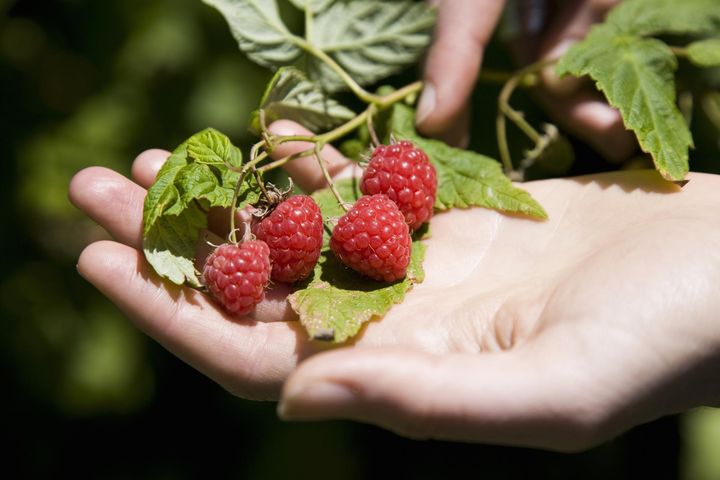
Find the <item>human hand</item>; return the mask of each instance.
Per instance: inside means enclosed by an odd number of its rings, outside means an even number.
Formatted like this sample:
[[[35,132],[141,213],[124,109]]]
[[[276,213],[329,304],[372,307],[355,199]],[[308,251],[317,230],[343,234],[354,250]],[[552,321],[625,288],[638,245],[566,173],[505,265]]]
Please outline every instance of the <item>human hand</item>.
[[[718,402],[720,343],[720,256],[720,225],[712,207],[720,202],[720,178],[710,175],[690,174],[691,182],[679,193],[652,172],[625,172],[527,183],[523,185],[547,209],[551,220],[539,222],[482,209],[456,210],[435,215],[425,263],[426,279],[381,320],[370,322],[351,345],[320,354],[296,367],[300,361],[326,347],[309,341],[283,300],[288,290],[275,289],[250,318],[229,318],[200,292],[163,283],[148,266],[139,250],[143,197],[167,153],[150,150],[134,161],[132,182],[111,171],[97,168],[80,171],[69,188],[72,201],[113,234],[118,241],[92,243],[80,256],[78,271],[113,301],[146,333],[237,396],[256,399],[276,399],[286,378],[280,412],[287,419],[349,418],[377,424],[406,435],[575,450],[587,448],[650,418],[698,405]],[[319,177],[307,158],[288,164],[299,186],[318,187]],[[346,161],[333,149],[323,152],[335,172],[348,172]],[[272,125],[277,134],[303,133],[286,121]],[[306,148],[303,144],[289,143],[277,148],[279,157]]]
[[[489,0],[438,0],[438,19],[434,41],[429,50],[424,70],[425,86],[418,105],[418,129],[425,134],[439,137],[452,144],[465,146],[468,140],[469,100],[481,68],[484,50],[490,39],[505,5],[505,1]],[[542,72],[536,98],[553,120],[564,129],[586,142],[610,161],[625,160],[636,148],[635,138],[624,126],[619,113],[607,104],[597,90],[583,80],[569,77],[560,80],[554,73],[554,66],[549,66]],[[544,8],[554,14],[538,39],[522,38],[512,46],[517,57],[529,62],[560,57],[572,43],[583,38],[593,24],[601,21],[607,12],[619,0],[583,0],[575,2],[566,2],[562,8],[550,9],[550,1],[543,2]]]

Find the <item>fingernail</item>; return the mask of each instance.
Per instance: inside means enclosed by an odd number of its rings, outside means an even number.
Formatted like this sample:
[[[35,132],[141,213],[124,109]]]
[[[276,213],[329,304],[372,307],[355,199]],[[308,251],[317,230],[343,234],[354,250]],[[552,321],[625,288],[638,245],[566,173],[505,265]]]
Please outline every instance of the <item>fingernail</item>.
[[[319,381],[296,387],[291,389],[283,395],[277,409],[278,416],[284,420],[317,419],[327,418],[335,413],[344,406],[353,402],[356,397],[355,393],[345,386],[325,381]]]
[[[416,124],[420,124],[431,114],[435,107],[436,103],[436,91],[432,83],[426,83],[423,89],[418,105],[416,115]]]

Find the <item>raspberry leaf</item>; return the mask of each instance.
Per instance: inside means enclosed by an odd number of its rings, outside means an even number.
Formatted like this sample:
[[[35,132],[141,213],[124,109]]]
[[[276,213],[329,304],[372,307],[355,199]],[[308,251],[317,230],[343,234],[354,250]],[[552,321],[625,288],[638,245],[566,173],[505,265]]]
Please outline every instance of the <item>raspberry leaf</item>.
[[[239,48],[247,54],[250,59],[265,67],[276,67],[290,64],[298,58],[302,52],[299,46],[295,43],[293,34],[286,27],[279,14],[276,0],[202,0],[207,4],[217,9],[225,18],[230,27],[232,34],[239,44]]]
[[[640,36],[650,36],[660,34],[698,34],[710,32],[717,32],[720,28],[720,3],[716,0],[626,0],[613,9],[607,18],[607,23],[612,24],[618,32]]]
[[[657,169],[666,179],[676,181],[682,180],[688,172],[688,150],[694,144],[688,127],[676,104],[674,73],[677,67],[677,60],[668,47],[660,40],[623,34],[610,22],[594,28],[584,40],[570,48],[557,65],[558,75],[572,74],[576,76],[589,75],[607,98],[608,102],[619,110],[626,126],[636,134],[641,148],[652,156]]]
[[[313,82],[307,79],[304,73],[293,67],[283,67],[278,70],[269,83],[264,94],[258,111],[252,113],[251,130],[258,136],[261,132],[261,123],[259,117],[259,110],[264,111],[266,125],[280,118],[296,121],[311,130],[321,132],[332,128],[354,118],[356,114],[351,110],[329,97]]]
[[[310,12],[317,13],[322,11],[328,8],[335,0],[290,0],[290,2],[298,8],[302,10],[309,10]]]
[[[161,276],[176,284],[181,285],[186,282],[195,287],[201,287],[194,266],[194,259],[199,231],[206,227],[206,218],[204,213],[194,204],[183,210],[182,215],[160,217],[149,230],[143,241],[143,247],[146,258],[156,272]]]
[[[195,249],[201,230],[206,227],[206,211],[212,207],[227,207],[231,205],[235,186],[239,180],[239,174],[232,170],[241,167],[242,157],[240,150],[231,144],[228,138],[215,130],[208,129],[193,136],[176,149],[161,168],[155,182],[148,191],[144,205],[143,250],[148,261],[159,275],[177,284],[189,283],[194,286],[201,286],[194,268]],[[257,201],[259,195],[257,186],[251,176],[240,189],[240,206]]]
[[[716,67],[720,66],[720,38],[715,38],[694,42],[687,46],[687,58],[694,64],[701,67]]]
[[[315,18],[308,40],[314,46],[332,57],[361,85],[371,84],[416,62],[429,42],[431,30],[435,22],[436,10],[424,4],[410,1],[366,0],[337,1]],[[309,60],[308,70],[312,78],[318,81],[325,89],[336,90],[345,86],[336,74],[320,61],[314,58]]]
[[[326,228],[321,257],[312,275],[306,282],[304,286],[288,297],[291,306],[300,317],[300,321],[312,339],[342,343],[358,333],[364,323],[374,318],[384,316],[394,304],[400,303],[413,285],[422,282],[424,278],[422,263],[425,253],[425,246],[417,239],[413,241],[411,259],[406,279],[389,284],[368,280],[343,265],[332,253],[329,248],[329,228]],[[336,217],[344,213],[328,188],[314,193],[313,197],[320,207],[324,218]],[[356,180],[344,180],[336,183],[336,187],[345,201],[354,201],[361,196]],[[421,238],[422,232],[414,238]]]
[[[510,180],[504,175],[498,162],[478,153],[451,147],[441,141],[420,137],[415,130],[414,123],[415,113],[413,109],[403,104],[395,104],[390,121],[390,129],[397,138],[410,140],[425,151],[436,168],[438,176],[438,187],[435,208],[439,210],[477,206],[513,213],[520,213],[538,218],[547,218],[547,213],[527,192],[514,186]]]

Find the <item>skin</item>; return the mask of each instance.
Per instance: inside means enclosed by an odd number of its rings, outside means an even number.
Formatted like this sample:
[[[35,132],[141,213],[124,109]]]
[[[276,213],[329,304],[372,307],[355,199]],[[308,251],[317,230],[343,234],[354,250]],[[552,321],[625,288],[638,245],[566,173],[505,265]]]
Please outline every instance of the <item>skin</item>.
[[[482,67],[484,51],[492,36],[505,4],[502,0],[439,0],[432,2],[438,6],[438,19],[435,31],[435,38],[429,50],[424,68],[425,87],[418,104],[417,127],[423,134],[440,138],[451,144],[462,146],[468,145],[470,97]],[[560,80],[554,73],[554,67],[548,67],[541,74],[539,87],[534,89],[535,97],[551,118],[563,131],[571,133],[590,145],[609,161],[618,162],[625,160],[638,148],[632,133],[625,130],[619,113],[607,105],[599,93],[586,81],[568,77]],[[521,63],[558,58],[575,42],[583,38],[592,25],[602,20],[617,0],[579,0],[564,3],[550,19],[538,39],[523,40],[511,47]]]
[[[630,171],[522,184],[549,211],[548,221],[536,221],[480,208],[450,211],[433,216],[425,264],[426,278],[383,318],[369,323],[353,343],[336,349],[309,341],[284,300],[289,290],[277,287],[251,318],[229,318],[204,294],[164,283],[152,272],[141,252],[142,201],[167,153],[155,150],[143,153],[134,161],[132,180],[98,166],[78,172],[69,188],[71,201],[110,232],[116,240],[89,244],[78,261],[78,271],[127,314],[131,321],[173,353],[239,397],[260,400],[278,400],[280,417],[292,420],[343,418],[376,424],[406,436],[528,446],[567,451],[587,449],[644,421],[699,405],[720,405],[720,224],[716,207],[720,202],[720,176],[693,173],[682,190],[661,180],[654,171]],[[292,162],[288,169],[299,185],[312,189],[321,179],[310,158]],[[324,154],[337,175],[353,174],[340,154],[327,146]],[[301,128],[286,121],[271,126],[276,133],[304,133]],[[275,154],[281,156],[307,146],[287,143]]]

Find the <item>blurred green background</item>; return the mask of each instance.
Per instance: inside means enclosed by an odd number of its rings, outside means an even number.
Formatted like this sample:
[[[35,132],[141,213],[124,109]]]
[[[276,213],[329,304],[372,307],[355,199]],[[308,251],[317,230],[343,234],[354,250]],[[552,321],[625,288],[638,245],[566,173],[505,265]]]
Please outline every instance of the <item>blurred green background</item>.
[[[2,273],[0,280],[0,366],[3,381],[2,424],[4,469],[26,479],[73,474],[74,478],[361,478],[395,476],[406,478],[446,478],[456,475],[489,478],[679,478],[707,480],[720,478],[720,416],[716,410],[702,410],[644,425],[607,444],[582,454],[564,455],[521,449],[407,440],[373,427],[348,423],[286,424],[276,420],[273,403],[252,403],[235,398],[135,330],[118,310],[76,274],[75,262],[84,245],[108,235],[77,211],[67,200],[67,186],[72,174],[86,166],[102,165],[128,174],[133,156],[150,146],[171,149],[194,132],[211,125],[228,134],[236,143],[248,145],[247,120],[269,77],[269,72],[247,61],[238,51],[221,17],[197,0],[84,0],[24,1],[0,0],[0,77],[2,97],[1,163]],[[481,85],[475,94],[475,146],[494,155],[493,126],[497,87]],[[711,126],[698,143],[702,154],[695,167],[713,171],[718,165],[702,161],[717,153],[717,129]],[[585,146],[574,141],[579,160],[573,172],[611,169]],[[485,63],[507,68],[504,51],[494,45]],[[542,117],[522,96],[516,102],[538,120]]]

